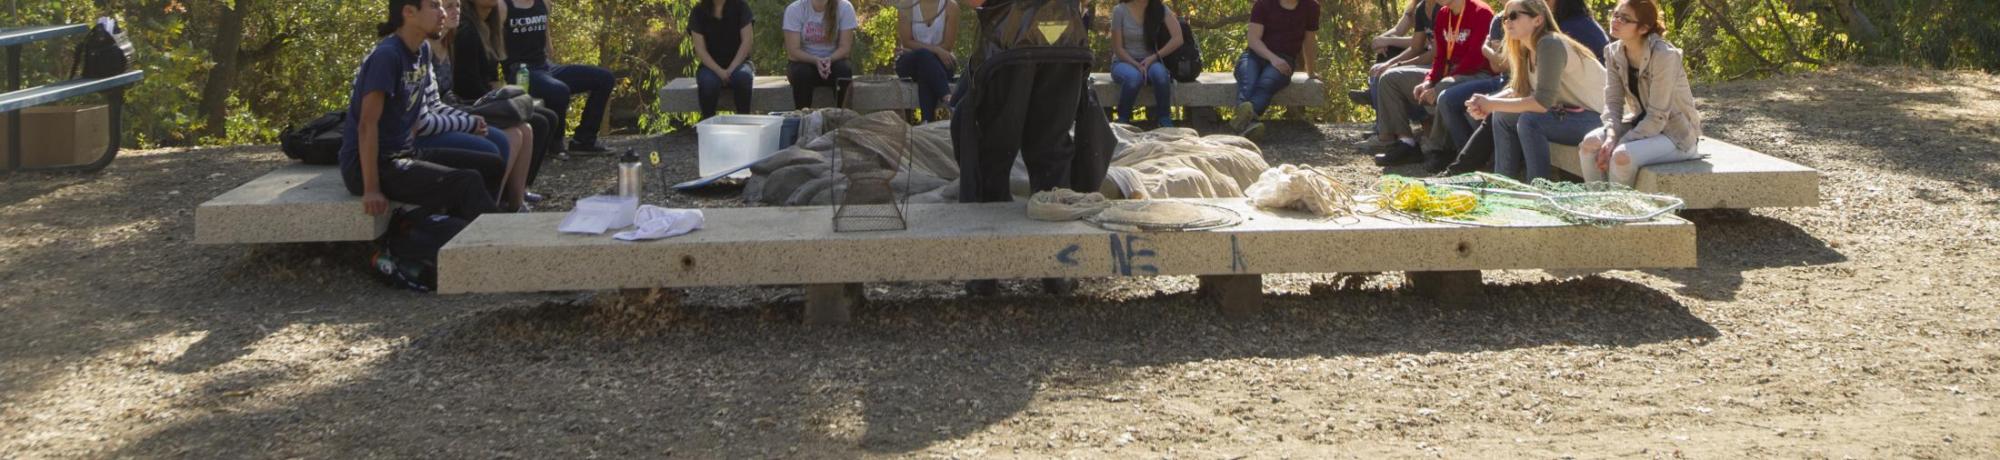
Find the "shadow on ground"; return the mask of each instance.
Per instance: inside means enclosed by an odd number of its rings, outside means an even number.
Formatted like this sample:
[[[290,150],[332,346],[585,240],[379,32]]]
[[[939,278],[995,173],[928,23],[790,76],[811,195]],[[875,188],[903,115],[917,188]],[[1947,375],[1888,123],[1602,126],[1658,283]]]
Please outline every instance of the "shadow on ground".
[[[841,457],[914,451],[983,431],[1045,400],[1086,395],[1139,369],[1243,358],[1295,358],[1474,352],[1554,345],[1628,346],[1717,336],[1717,331],[1664,293],[1630,282],[1594,277],[1568,281],[1488,287],[1479,307],[1441,308],[1399,291],[1318,290],[1315,295],[1275,296],[1263,317],[1229,322],[1185,292],[1116,303],[1089,299],[1060,302],[1038,295],[972,300],[876,301],[862,309],[851,327],[819,330],[796,325],[797,303],[776,303],[749,309],[720,310],[698,306],[639,307],[606,303],[553,303],[472,314],[442,325],[390,356],[366,378],[261,411],[214,413],[165,429],[117,454],[138,456],[191,452],[212,456],[277,455],[342,452],[352,455],[420,456],[452,451],[493,456],[655,455],[668,452],[720,457],[812,456]]]

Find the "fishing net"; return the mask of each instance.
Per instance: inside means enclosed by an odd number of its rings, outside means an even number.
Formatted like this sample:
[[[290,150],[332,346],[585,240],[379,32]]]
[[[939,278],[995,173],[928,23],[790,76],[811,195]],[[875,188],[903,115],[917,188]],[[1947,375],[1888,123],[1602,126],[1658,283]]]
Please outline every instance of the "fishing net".
[[[1118,202],[1085,219],[1107,230],[1123,232],[1148,232],[1199,231],[1232,226],[1242,222],[1242,216],[1233,210],[1208,204],[1177,201],[1160,201],[1143,200]]]
[[[1527,184],[1490,173],[1476,172],[1451,177],[1420,179],[1392,175],[1383,177],[1377,184],[1378,202],[1386,209],[1424,219],[1473,225],[1563,225],[1570,224],[1607,225],[1649,221],[1684,207],[1684,201],[1672,196],[1642,193],[1616,183],[1596,182],[1579,184],[1553,182],[1538,178]]]
[[[1336,179],[1332,173],[1316,168],[1284,164],[1274,168],[1265,170],[1246,191],[1254,205],[1262,208],[1299,210],[1327,218],[1348,218],[1375,212],[1376,208],[1364,206],[1363,200],[1358,199],[1356,189]]]

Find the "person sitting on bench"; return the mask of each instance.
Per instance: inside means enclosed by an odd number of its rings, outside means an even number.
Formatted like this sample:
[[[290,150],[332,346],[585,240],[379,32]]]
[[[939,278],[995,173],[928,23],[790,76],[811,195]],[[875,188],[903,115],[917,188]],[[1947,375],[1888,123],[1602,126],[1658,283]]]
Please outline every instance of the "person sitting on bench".
[[[536,139],[531,127],[526,122],[507,127],[489,126],[485,135],[506,163],[499,180],[502,191],[499,196],[507,210],[523,210],[526,206],[527,178],[531,162],[535,161],[532,145]],[[432,84],[425,89],[424,100],[443,105],[433,113],[442,113],[444,109],[462,114],[469,104],[458,99],[455,94],[440,88],[453,88],[454,69],[451,49],[460,21],[463,0],[443,0],[444,19],[442,28],[433,35],[429,43],[433,52],[433,69]],[[426,147],[430,136],[420,136],[417,144],[419,148]]]
[[[1646,165],[1700,158],[1696,147],[1701,135],[1701,118],[1696,108],[1682,59],[1682,51],[1662,38],[1666,29],[1659,19],[1659,9],[1654,0],[1623,0],[1613,12],[1610,32],[1615,41],[1604,49],[1608,77],[1604,90],[1607,104],[1599,128],[1585,137],[1578,149],[1582,177],[1587,181],[1611,180],[1628,186],[1635,185],[1638,169]]]
[[[896,59],[896,72],[899,77],[916,81],[920,121],[927,122],[942,120],[938,107],[951,91],[952,80],[959,63],[954,51],[957,36],[958,4],[952,0],[917,0],[902,13],[906,19],[899,22],[899,54]]]
[[[1375,164],[1386,167],[1423,161],[1426,154],[1449,154],[1442,150],[1451,142],[1445,126],[1435,109],[1430,111],[1432,123],[1422,147],[1408,123],[1421,106],[1434,106],[1442,91],[1456,85],[1489,77],[1491,70],[1482,49],[1488,35],[1493,15],[1491,8],[1480,0],[1441,0],[1442,5],[1433,21],[1432,47],[1437,56],[1423,78],[1410,88],[1410,79],[1387,75],[1382,78],[1383,85],[1377,97],[1378,118],[1383,130],[1380,134],[1383,141],[1400,141],[1389,145],[1387,152],[1375,156]],[[1434,150],[1425,153],[1426,146]]]
[[[440,84],[450,89],[447,94],[453,102],[476,101],[490,92],[507,86],[500,73],[501,63],[506,61],[505,46],[505,10],[499,7],[500,0],[469,0],[473,8],[472,20],[461,20],[458,30],[449,33],[441,40],[448,47],[434,51],[447,56],[452,71],[441,73]],[[532,187],[536,182],[540,169],[550,156],[565,157],[557,149],[562,143],[562,129],[556,125],[561,117],[546,106],[536,105],[527,122],[532,131],[532,156],[525,183]],[[526,202],[539,202],[541,196],[531,191],[525,194]],[[443,75],[451,76],[447,81]]]
[[[1160,127],[1172,127],[1171,107],[1174,81],[1161,57],[1170,54],[1182,45],[1183,39],[1178,19],[1162,0],[1122,0],[1111,11],[1110,37],[1113,60],[1110,69],[1111,78],[1120,88],[1117,112],[1121,123],[1133,124],[1133,109],[1140,91],[1144,86],[1152,85],[1155,102],[1149,116],[1158,122]],[[1163,32],[1167,35],[1164,45],[1156,49],[1152,44],[1156,35]]]
[[[581,119],[566,149],[571,152],[602,153],[608,151],[598,143],[597,138],[616,78],[608,69],[585,65],[553,65],[554,49],[548,35],[551,19],[549,0],[503,0],[505,5],[506,30],[504,43],[508,60],[504,70],[511,79],[519,67],[525,66],[530,73],[530,82],[514,82],[527,87],[532,95],[561,117],[554,129],[561,130],[567,127],[566,119],[573,94],[589,92]]]
[[[785,9],[783,23],[785,52],[791,62],[787,74],[796,110],[811,107],[814,90],[819,87],[833,86],[836,107],[844,104],[847,89],[851,82],[854,70],[848,60],[858,23],[853,5],[847,0],[796,0]]]
[[[1319,29],[1320,5],[1317,0],[1257,0],[1253,6],[1247,31],[1248,45],[1237,61],[1234,72],[1238,91],[1232,128],[1242,135],[1254,139],[1261,136],[1265,126],[1256,120],[1265,113],[1274,95],[1289,84],[1294,71],[1304,71],[1309,77],[1316,52],[1316,34]]]
[[[1366,82],[1367,88],[1360,94],[1349,94],[1360,103],[1364,103],[1377,112],[1378,116],[1370,132],[1366,133],[1354,146],[1364,151],[1374,151],[1391,147],[1399,141],[1392,137],[1380,136],[1384,129],[1379,115],[1381,98],[1378,88],[1384,86],[1383,79],[1393,77],[1406,82],[1388,84],[1400,88],[1413,88],[1427,73],[1434,55],[1429,45],[1433,21],[1440,6],[1435,0],[1415,0],[1404,13],[1397,26],[1384,35],[1396,33],[1408,24],[1409,37],[1389,42],[1407,44],[1396,52],[1371,65]],[[1384,42],[1384,37],[1379,36],[1374,40],[1377,44]],[[1421,117],[1426,115],[1417,113],[1412,115]]]
[[[1508,87],[1496,95],[1472,95],[1466,110],[1475,118],[1493,117],[1494,172],[1525,182],[1537,178],[1554,179],[1549,154],[1551,142],[1574,145],[1596,126],[1604,106],[1605,71],[1588,49],[1558,30],[1551,10],[1545,0],[1510,0],[1501,14],[1506,34],[1505,54],[1510,72]]]
[[[441,0],[387,0],[388,20],[378,25],[378,33],[386,36],[364,58],[353,83],[339,157],[344,184],[351,194],[362,196],[363,211],[371,215],[386,215],[391,200],[412,204],[467,220],[495,210],[493,194],[485,185],[485,170],[496,174],[504,168],[500,158],[492,153],[445,149],[411,150],[416,125],[427,116],[428,106],[416,100],[430,83],[430,49],[425,39],[441,27],[443,16]]]
[[[697,95],[702,120],[715,116],[723,90],[730,90],[737,114],[752,114],[752,92],[754,84],[754,66],[750,63],[754,16],[746,0],[701,0],[691,9],[686,29],[694,41],[693,47],[699,67],[696,71]]]

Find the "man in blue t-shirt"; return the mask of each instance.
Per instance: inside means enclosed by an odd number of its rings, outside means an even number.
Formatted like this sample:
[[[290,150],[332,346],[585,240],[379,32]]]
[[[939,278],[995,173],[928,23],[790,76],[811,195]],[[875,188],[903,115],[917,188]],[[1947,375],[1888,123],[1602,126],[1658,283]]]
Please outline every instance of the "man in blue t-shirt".
[[[390,200],[422,206],[429,211],[470,220],[495,209],[494,197],[487,191],[480,169],[500,170],[499,157],[487,153],[449,150],[411,151],[413,130],[425,113],[416,96],[428,82],[426,63],[431,62],[426,38],[443,26],[442,0],[388,0],[388,20],[378,25],[378,33],[385,36],[363,60],[353,82],[339,159],[343,179],[350,193],[363,197],[363,211],[373,216],[388,213]]]

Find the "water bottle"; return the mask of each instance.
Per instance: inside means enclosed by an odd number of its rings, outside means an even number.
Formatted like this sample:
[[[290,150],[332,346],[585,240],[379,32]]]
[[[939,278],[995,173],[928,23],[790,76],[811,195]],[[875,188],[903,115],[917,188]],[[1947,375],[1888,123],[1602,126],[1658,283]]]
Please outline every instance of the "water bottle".
[[[642,186],[642,164],[639,156],[633,149],[627,149],[620,158],[618,166],[618,196],[623,197],[641,198]]]
[[[528,89],[530,80],[530,73],[525,64],[517,64],[516,68],[515,77],[516,85],[521,87],[524,91]]]

